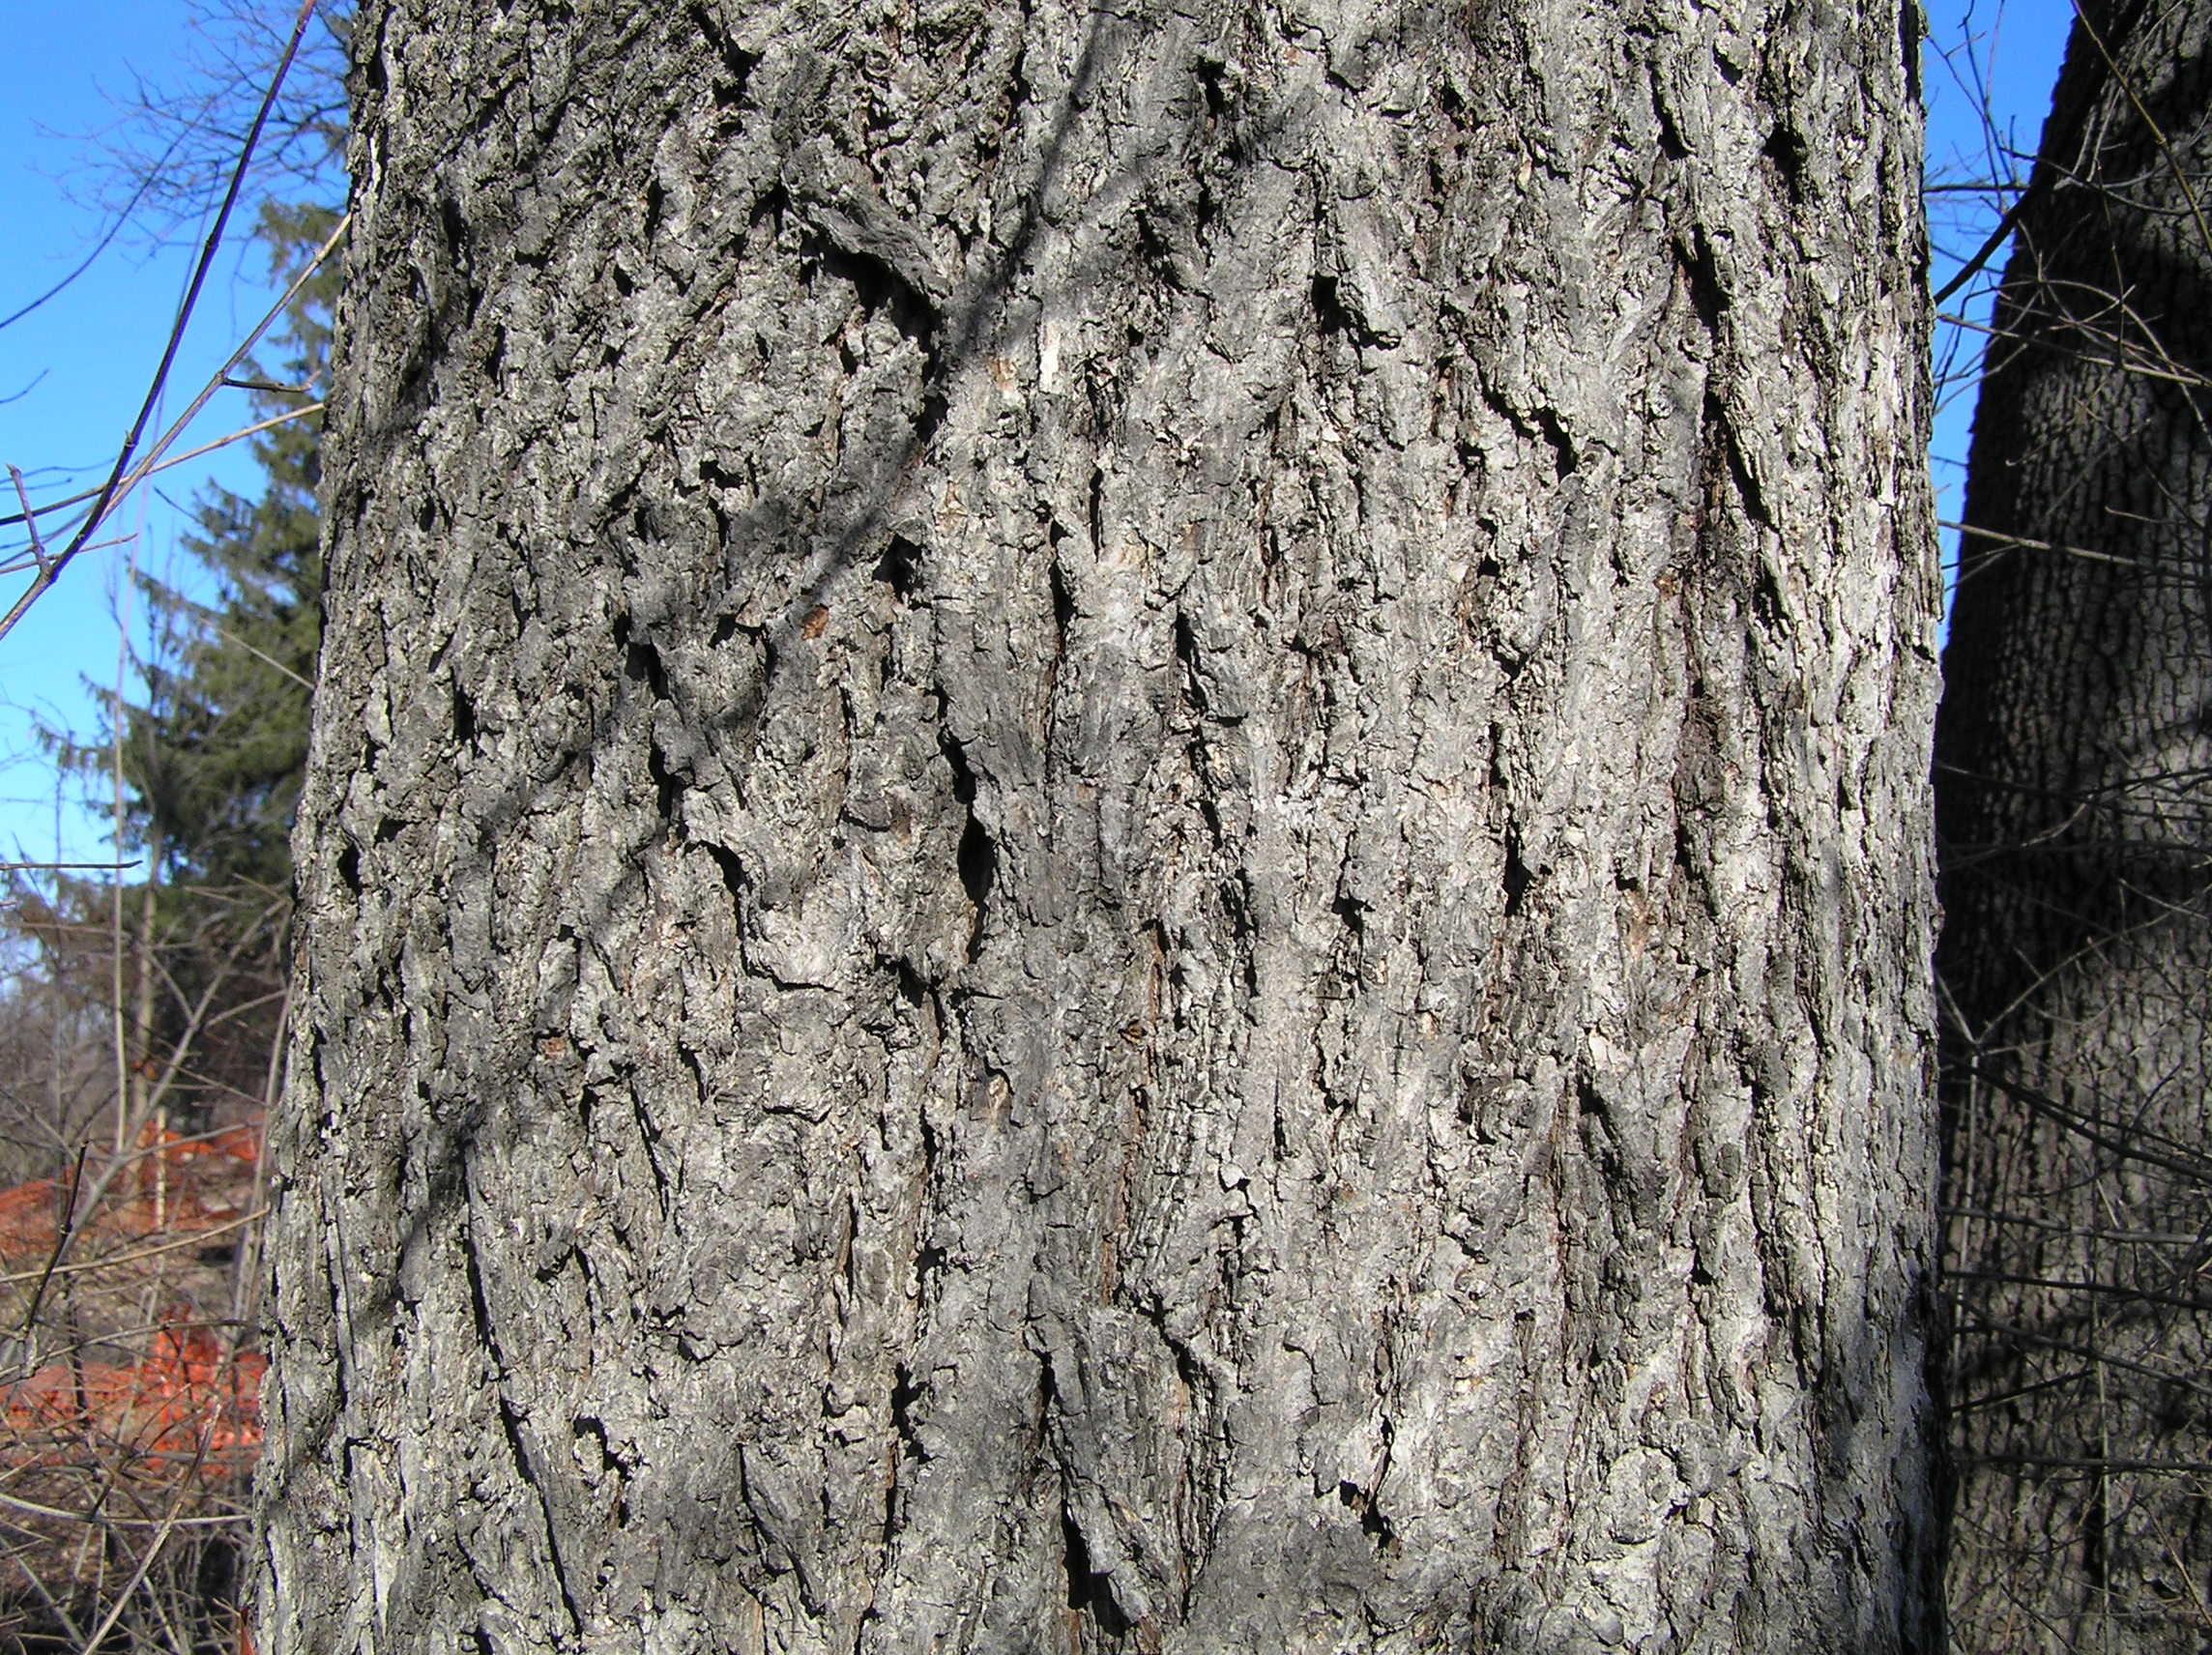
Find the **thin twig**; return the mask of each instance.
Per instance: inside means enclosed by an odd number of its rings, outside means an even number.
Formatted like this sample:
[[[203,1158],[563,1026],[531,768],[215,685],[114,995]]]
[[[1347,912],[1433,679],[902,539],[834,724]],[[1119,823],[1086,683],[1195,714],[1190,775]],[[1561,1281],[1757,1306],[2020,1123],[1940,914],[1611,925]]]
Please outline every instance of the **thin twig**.
[[[17,499],[23,509],[25,526],[31,550],[42,578],[50,574],[51,560],[45,549],[33,515],[24,479],[20,470],[11,462],[7,468]]]
[[[145,428],[161,396],[193,310],[243,187],[253,152],[311,18],[316,0],[303,0],[290,38],[248,131],[172,327],[164,349],[145,397],[100,495],[71,541],[0,621],[0,638],[4,638],[81,550],[124,488]]]
[[[209,1239],[257,1223],[266,1213],[266,1206],[258,1206],[241,1216],[147,1248],[129,1253],[50,1265],[45,1270],[0,1273],[0,1286],[53,1276],[67,1276],[114,1268],[193,1246],[204,1245]],[[178,1325],[169,1321],[151,1324],[156,1328]]]
[[[87,1147],[80,1144],[73,1167],[66,1210],[60,1215],[55,1241],[44,1267],[37,1275],[38,1284],[31,1295],[17,1338],[22,1354],[21,1367],[24,1374],[31,1372],[32,1337],[38,1316],[50,1282],[61,1265],[63,1256],[74,1228]]]

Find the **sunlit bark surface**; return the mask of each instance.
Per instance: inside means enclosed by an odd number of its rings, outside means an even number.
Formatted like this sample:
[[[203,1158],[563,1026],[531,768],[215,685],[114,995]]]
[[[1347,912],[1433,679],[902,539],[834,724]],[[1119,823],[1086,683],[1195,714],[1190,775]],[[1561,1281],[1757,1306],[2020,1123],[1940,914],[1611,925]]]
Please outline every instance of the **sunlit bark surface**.
[[[280,1131],[263,1650],[1905,1650],[1930,1647],[1931,828],[1926,786],[1936,598],[1925,479],[1918,109],[1895,5],[1121,8],[951,4],[568,6],[421,0],[361,9],[355,242],[332,418],[330,624],[304,820],[301,1031]]]

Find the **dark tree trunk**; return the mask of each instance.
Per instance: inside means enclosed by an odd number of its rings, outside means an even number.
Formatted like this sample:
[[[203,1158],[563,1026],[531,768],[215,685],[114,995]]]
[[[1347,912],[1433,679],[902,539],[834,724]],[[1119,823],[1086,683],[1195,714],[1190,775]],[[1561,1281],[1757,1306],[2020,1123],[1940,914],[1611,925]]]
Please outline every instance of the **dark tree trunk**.
[[[2212,370],[2212,3],[2106,4],[2077,25],[2001,298],[1971,454],[1967,521],[1937,749],[1946,920],[1939,968],[1955,1020],[1947,1032],[1949,1251],[1957,1321],[1955,1421],[1961,1466],[1952,1600],[1965,1650],[2200,1651],[2211,1633],[2212,1394],[2204,1380],[2212,1307],[2204,1274],[2212,1187],[2208,1142],[2208,761],[2206,553],[2212,477],[2206,373]]]
[[[476,5],[362,7],[353,257],[332,416],[330,629],[302,830],[301,1032],[280,1130],[264,1650],[1894,1650],[1928,1647],[1932,839],[1926,783],[1936,593],[1925,485],[1919,143],[1907,8],[1753,4],[1733,25],[1703,6],[1265,7]]]

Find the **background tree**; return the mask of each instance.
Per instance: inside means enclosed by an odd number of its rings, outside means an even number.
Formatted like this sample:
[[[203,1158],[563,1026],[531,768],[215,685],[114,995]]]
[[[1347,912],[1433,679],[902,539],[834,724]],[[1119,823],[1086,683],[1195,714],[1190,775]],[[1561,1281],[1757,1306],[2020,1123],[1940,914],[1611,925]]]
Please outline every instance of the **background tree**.
[[[1936,764],[1946,920],[1938,964],[1946,996],[1951,1284],[1957,1318],[1954,1415],[1962,1459],[1952,1597],[1960,1648],[2197,1651],[2211,1633],[2212,1413],[2203,1362],[2212,1318],[2202,1271],[2212,1253],[2212,1159],[2207,1159],[2208,857],[2212,432],[2205,423],[2212,355],[2212,5],[2107,3],[2082,6],[2017,231],[1976,421]]]
[[[299,421],[271,427],[255,447],[269,482],[260,498],[211,494],[187,547],[215,586],[206,599],[143,580],[153,645],[139,662],[144,695],[106,703],[114,726],[101,743],[62,748],[94,790],[119,785],[121,843],[147,874],[119,891],[103,882],[20,876],[7,929],[23,970],[7,985],[9,1082],[0,1093],[11,1175],[0,1186],[0,1646],[35,1648],[231,1648],[242,1501],[257,1440],[258,1135],[282,1032],[290,900],[289,822],[302,768],[319,623],[316,426]],[[286,359],[254,394],[259,414],[281,414],[306,403],[327,361],[329,273],[304,290],[273,346]],[[335,217],[326,211],[270,210],[260,235],[280,269],[322,245]]]
[[[327,360],[332,272],[326,270],[289,302],[261,354],[279,353],[275,370],[249,360],[226,384],[246,390],[267,492],[252,502],[215,489],[196,506],[199,534],[185,536],[184,552],[196,568],[189,593],[131,568],[148,619],[131,683],[103,696],[110,728],[96,734],[46,732],[64,766],[112,798],[119,856],[134,853],[147,875],[134,892],[111,892],[114,1015],[131,1025],[122,1060],[136,1077],[136,1096],[117,1118],[144,1116],[152,1071],[165,1068],[168,1096],[192,1124],[227,1100],[258,1102],[268,1090],[289,903],[289,820],[298,786],[319,621],[320,569],[314,502],[318,431],[310,419]],[[344,100],[339,74],[351,7],[340,2],[302,7],[257,0],[190,0],[189,26],[198,43],[185,85],[136,85],[85,168],[83,188],[133,233],[159,241],[242,181],[249,202],[262,187],[335,192],[334,159],[343,134]],[[336,221],[323,207],[264,201],[255,236],[279,282],[298,273]],[[52,914],[91,921],[95,892],[64,884],[53,892]],[[247,166],[246,134],[266,96],[273,101]],[[136,938],[135,962],[124,960],[126,933]]]
[[[84,160],[72,176],[73,194],[110,222],[122,239],[156,244],[194,233],[227,187],[260,101],[284,51],[299,0],[183,0],[189,40],[177,79],[153,83],[126,70],[130,85],[112,96],[114,118],[104,130],[73,138]],[[347,123],[344,76],[353,0],[316,0],[314,15],[251,156],[247,200],[278,203],[328,202]]]
[[[171,663],[148,663],[160,676],[146,708],[131,710],[126,747],[140,769],[128,775],[152,833],[171,848],[173,871],[210,881],[237,879],[275,888],[290,885],[289,832],[305,765],[309,693],[320,632],[319,422],[311,419],[274,426],[250,441],[264,487],[256,499],[211,488],[197,509],[199,532],[186,538],[185,550],[218,585],[211,600],[149,580],[146,591],[176,640]],[[337,273],[332,264],[304,287],[272,342],[282,355],[274,370],[250,367],[252,410],[260,419],[295,412],[327,389],[330,309]],[[292,276],[327,241],[336,221],[333,209],[296,206],[266,208],[259,235],[280,276]]]
[[[1852,1649],[1932,1645],[1925,1361],[1932,1180],[1928,749],[1937,594],[1928,510],[1913,16],[1893,5],[1230,9],[837,5],[595,8],[366,5],[357,27],[354,231],[332,407],[328,632],[304,805],[298,1035],[280,1126],[264,1648]]]
[[[319,421],[276,424],[251,441],[266,485],[257,499],[211,488],[198,507],[199,534],[185,537],[185,550],[216,587],[204,599],[149,576],[140,580],[156,646],[139,664],[145,700],[120,708],[118,732],[130,849],[146,857],[153,898],[145,912],[161,935],[193,938],[160,963],[162,1028],[147,1032],[163,1049],[177,1046],[185,1018],[196,1024],[189,1084],[178,1098],[194,1125],[214,1124],[228,1099],[258,1109],[268,1086],[284,999],[292,883],[289,836],[306,757],[309,705],[320,633]],[[328,371],[329,313],[337,270],[330,263],[299,294],[271,343],[282,354],[275,370],[247,366],[253,409],[262,419],[294,412],[322,394]],[[327,207],[268,207],[258,231],[276,271],[287,279],[328,240],[337,215]],[[106,741],[72,754],[86,770],[102,771],[110,759]]]
[[[59,745],[97,796],[114,789],[119,843],[146,873],[129,887],[20,874],[5,921],[18,972],[6,985],[8,1083],[0,1094],[8,1154],[0,1215],[0,1646],[35,1649],[232,1649],[238,1637],[235,1586],[246,1488],[257,1445],[259,1114],[279,1071],[290,899],[289,823],[302,767],[319,621],[316,424],[297,416],[321,393],[333,276],[328,271],[304,289],[241,382],[265,427],[254,450],[268,482],[257,498],[211,493],[184,551],[200,566],[187,590],[145,579],[137,591],[149,619],[136,689],[108,699],[104,739]],[[159,236],[190,166],[216,163],[230,98],[258,97],[286,40],[243,7],[213,19],[234,51],[205,100],[174,101],[140,89],[143,122],[160,127],[162,176],[141,175],[131,189],[143,231]],[[324,240],[335,216],[316,208],[267,208],[258,238],[282,277]],[[307,170],[316,133],[295,115],[283,115],[264,163]],[[150,165],[126,143],[117,167]],[[320,131],[324,184],[335,128]],[[313,90],[311,60],[293,91]],[[246,65],[267,46],[249,88]]]

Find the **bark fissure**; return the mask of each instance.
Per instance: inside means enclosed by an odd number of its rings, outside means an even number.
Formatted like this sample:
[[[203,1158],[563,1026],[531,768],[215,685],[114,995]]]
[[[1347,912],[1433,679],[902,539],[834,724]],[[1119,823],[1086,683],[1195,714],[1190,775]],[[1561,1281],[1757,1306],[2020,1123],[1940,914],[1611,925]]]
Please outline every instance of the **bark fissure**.
[[[469,1233],[459,1239],[458,1249],[464,1262],[478,1345],[489,1365],[501,1431],[515,1477],[534,1498],[541,1531],[532,1537],[542,1547],[552,1582],[566,1615],[566,1635],[572,1640],[580,1634],[583,1624],[562,1557],[563,1520],[555,1508],[545,1469],[528,1439],[529,1427],[518,1414],[508,1389],[509,1367],[490,1308],[474,1239],[474,1219]],[[488,1569],[478,1578],[489,1588],[505,1597],[494,1571]],[[528,1606],[516,1606],[527,1615]]]

